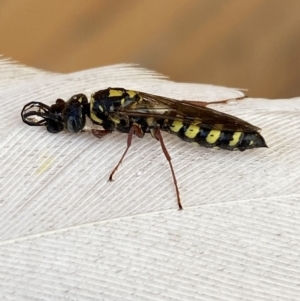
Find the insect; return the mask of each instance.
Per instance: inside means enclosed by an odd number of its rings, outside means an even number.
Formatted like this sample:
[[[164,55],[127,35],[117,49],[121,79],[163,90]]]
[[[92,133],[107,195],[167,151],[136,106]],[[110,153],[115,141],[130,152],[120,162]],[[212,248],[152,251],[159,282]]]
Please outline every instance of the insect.
[[[119,132],[128,134],[127,146],[121,158],[109,176],[109,180],[113,181],[113,176],[123,160],[132,142],[133,134],[142,139],[145,133],[150,133],[152,137],[159,141],[163,152],[170,166],[177,197],[178,207],[182,209],[179,191],[175,174],[171,159],[163,140],[161,133],[163,131],[176,135],[183,140],[189,142],[195,142],[202,146],[209,148],[218,148],[226,150],[244,150],[267,146],[264,139],[259,132],[259,128],[239,118],[205,107],[213,102],[181,101],[156,95],[119,88],[108,88],[91,94],[90,100],[83,94],[76,94],[66,101],[57,98],[56,103],[49,106],[43,103],[34,101],[25,105],[21,113],[22,121],[31,126],[45,126],[49,132],[56,133],[65,130],[71,133],[78,133],[84,130],[87,117],[95,124],[100,125],[103,129],[92,129],[93,136],[101,138],[115,130]],[[226,103],[226,100],[213,103]]]

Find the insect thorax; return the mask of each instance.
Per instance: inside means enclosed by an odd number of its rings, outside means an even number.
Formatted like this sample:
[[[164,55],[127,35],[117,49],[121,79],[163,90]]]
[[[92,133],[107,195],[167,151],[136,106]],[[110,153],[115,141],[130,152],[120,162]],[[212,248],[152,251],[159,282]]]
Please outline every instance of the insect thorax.
[[[107,88],[109,89],[101,90],[96,92],[91,95],[90,104],[90,116],[91,120],[95,123],[103,126],[107,130],[115,130],[121,126],[126,128],[130,126],[129,120],[127,116],[119,116],[118,112],[120,108],[131,103],[136,101],[140,98],[137,92],[123,89],[124,88]]]

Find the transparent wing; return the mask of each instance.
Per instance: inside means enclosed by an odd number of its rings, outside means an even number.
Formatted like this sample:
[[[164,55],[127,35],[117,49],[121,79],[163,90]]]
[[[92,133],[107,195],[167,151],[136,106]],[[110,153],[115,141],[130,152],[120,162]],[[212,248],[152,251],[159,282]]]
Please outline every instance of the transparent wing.
[[[205,107],[210,103],[199,102],[199,106],[196,101],[181,101],[160,96],[139,92],[140,100],[136,101],[122,107],[119,112],[120,115],[134,117],[152,117],[157,119],[180,120],[187,124],[197,124],[204,128],[221,130],[251,132],[260,130],[261,129],[237,117]]]

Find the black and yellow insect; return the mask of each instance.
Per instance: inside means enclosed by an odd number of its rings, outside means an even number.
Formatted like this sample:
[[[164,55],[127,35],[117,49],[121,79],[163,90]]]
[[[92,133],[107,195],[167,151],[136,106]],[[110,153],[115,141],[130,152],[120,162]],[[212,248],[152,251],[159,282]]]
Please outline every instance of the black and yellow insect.
[[[146,132],[159,141],[170,166],[177,195],[178,207],[182,210],[178,187],[170,156],[164,144],[161,131],[173,134],[188,142],[195,142],[202,146],[210,148],[218,148],[228,150],[243,150],[261,147],[268,147],[259,132],[259,128],[239,118],[205,107],[212,103],[192,101],[181,101],[151,94],[117,88],[108,88],[91,94],[90,103],[84,94],[77,94],[73,96],[66,102],[61,99],[57,99],[55,104],[49,106],[39,102],[31,102],[25,105],[21,113],[22,119],[25,123],[31,126],[46,126],[48,131],[52,133],[57,133],[63,130],[73,133],[81,132],[85,128],[86,118],[90,118],[93,123],[102,126],[103,130],[93,129],[92,132],[96,137],[100,138],[114,131],[128,134],[127,147],[119,162],[110,175],[109,179],[112,180],[113,175],[123,160],[131,144],[133,135],[142,138]]]

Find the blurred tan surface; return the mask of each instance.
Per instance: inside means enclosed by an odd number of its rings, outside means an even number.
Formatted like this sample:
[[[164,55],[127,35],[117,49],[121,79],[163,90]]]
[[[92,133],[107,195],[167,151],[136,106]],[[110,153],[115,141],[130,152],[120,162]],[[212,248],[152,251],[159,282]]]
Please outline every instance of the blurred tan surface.
[[[0,0],[0,53],[24,64],[56,72],[70,72],[105,65],[119,63],[136,63],[169,76],[174,81],[208,83],[249,89],[248,95],[255,97],[281,98],[300,96],[300,59],[299,55],[300,41],[300,1],[296,0],[281,1],[277,0],[220,0],[216,1],[202,0],[139,0],[132,0],[46,1],[34,0],[10,1]]]

